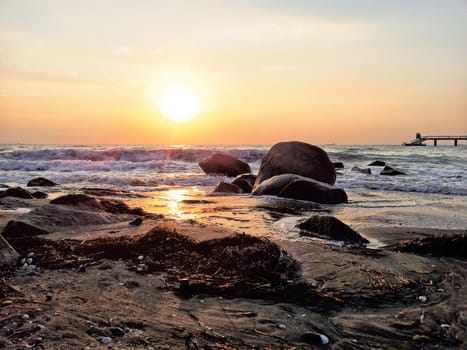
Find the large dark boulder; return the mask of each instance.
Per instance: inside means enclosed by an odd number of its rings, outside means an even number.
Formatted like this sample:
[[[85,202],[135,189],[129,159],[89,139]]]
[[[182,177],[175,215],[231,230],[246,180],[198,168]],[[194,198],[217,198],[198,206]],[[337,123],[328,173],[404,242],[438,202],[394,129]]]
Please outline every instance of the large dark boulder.
[[[20,187],[17,187],[13,188],[9,188],[4,191],[0,192],[0,198],[11,197],[21,198],[26,199],[32,199],[34,198],[30,192]]]
[[[339,241],[343,241],[347,243],[356,244],[365,244],[370,242],[345,224],[333,216],[321,215],[315,215],[299,223],[297,226],[301,231],[301,235],[309,236]]]
[[[199,165],[205,173],[210,174],[218,174],[225,175],[230,177],[234,177],[242,174],[251,172],[250,166],[246,163],[238,159],[226,154],[216,153],[207,159],[200,162]]]
[[[0,269],[3,269],[2,270],[7,267],[15,264],[17,259],[19,258],[19,255],[11,245],[6,241],[2,235],[0,235]]]
[[[27,187],[36,187],[45,186],[49,187],[58,185],[56,183],[48,179],[42,177],[38,177],[31,180],[27,183]]]
[[[290,198],[300,200],[312,201],[317,203],[328,204],[346,203],[348,199],[344,190],[322,182],[317,181],[313,179],[293,174],[281,174],[268,179],[256,186],[252,193],[254,195],[273,195],[286,198]]]
[[[49,232],[39,227],[33,225],[27,222],[20,221],[14,220],[10,220],[4,228],[2,233],[4,237],[9,238],[32,236],[40,235],[49,234]]]
[[[268,152],[263,159],[260,168],[255,184],[256,187],[262,182],[274,176],[284,174],[295,174],[314,179],[318,181],[330,184],[334,184],[336,179],[336,172],[333,164],[329,159],[327,153],[322,149],[316,146],[297,141],[292,141],[288,142],[283,142],[275,144]]]

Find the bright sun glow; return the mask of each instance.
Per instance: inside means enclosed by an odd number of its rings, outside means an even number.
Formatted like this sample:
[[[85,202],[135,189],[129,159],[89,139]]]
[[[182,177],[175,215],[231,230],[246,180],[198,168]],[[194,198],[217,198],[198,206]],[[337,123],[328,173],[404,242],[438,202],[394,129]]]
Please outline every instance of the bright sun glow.
[[[192,90],[182,86],[178,86],[167,89],[163,94],[160,101],[160,109],[165,117],[173,122],[182,123],[186,122],[194,118],[200,112],[200,104],[199,100]]]

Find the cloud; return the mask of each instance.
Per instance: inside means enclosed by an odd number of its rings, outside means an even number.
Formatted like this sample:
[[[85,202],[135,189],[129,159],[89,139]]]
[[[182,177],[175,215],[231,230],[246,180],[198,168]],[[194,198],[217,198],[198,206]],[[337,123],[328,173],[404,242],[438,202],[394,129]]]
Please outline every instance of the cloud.
[[[130,47],[128,46],[122,45],[113,49],[112,52],[113,54],[121,56],[131,56],[134,54],[134,50]]]

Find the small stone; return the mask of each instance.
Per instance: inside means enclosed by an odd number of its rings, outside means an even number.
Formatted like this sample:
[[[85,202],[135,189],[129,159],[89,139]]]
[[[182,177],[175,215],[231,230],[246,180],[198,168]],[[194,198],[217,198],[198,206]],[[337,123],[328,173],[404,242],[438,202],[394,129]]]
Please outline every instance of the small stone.
[[[429,300],[428,299],[426,296],[422,295],[417,298],[420,302],[425,303]]]
[[[325,345],[329,343],[329,338],[326,336],[322,334],[320,334],[321,342],[324,346]]]
[[[134,328],[130,328],[126,330],[128,334],[135,335],[141,335],[145,332],[144,331],[137,329]]]
[[[112,338],[108,337],[105,337],[101,339],[100,342],[102,345],[106,345],[112,342]]]
[[[451,326],[448,324],[441,324],[440,327],[444,329],[449,329]]]
[[[24,314],[20,317],[24,320],[25,320],[25,321],[30,319],[30,316],[28,314]]]
[[[328,337],[322,334],[312,332],[308,332],[303,335],[302,336],[302,340],[310,344],[320,345],[324,345],[328,344],[330,340],[329,339]]]
[[[32,258],[27,258],[26,261],[28,264],[31,264],[33,260]]]
[[[27,269],[28,271],[32,271],[37,269],[37,266],[35,265],[31,265],[33,264],[29,265],[28,264]]]
[[[23,265],[26,264],[26,258],[22,258],[20,262],[22,266]]]
[[[144,260],[144,256],[142,255],[140,255],[140,257],[139,255],[137,259],[140,261]]]
[[[31,258],[32,257],[36,254],[33,252],[31,252],[27,254],[27,257]]]
[[[286,325],[283,324],[279,324],[277,327],[280,329],[286,329],[287,328]]]

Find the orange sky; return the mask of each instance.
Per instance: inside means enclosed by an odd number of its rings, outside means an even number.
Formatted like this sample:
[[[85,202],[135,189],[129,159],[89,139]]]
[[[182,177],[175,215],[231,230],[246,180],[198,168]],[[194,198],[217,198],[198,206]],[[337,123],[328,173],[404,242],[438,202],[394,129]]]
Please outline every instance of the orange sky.
[[[270,144],[283,140],[301,140],[317,144],[399,144],[412,138],[417,130],[425,134],[467,134],[467,3],[459,0],[369,1],[211,1],[111,1],[1,0],[0,5],[0,143],[221,144]],[[184,124],[173,123],[162,116],[157,107],[160,96],[166,87],[176,84],[188,87],[198,96],[202,109],[195,119]]]

